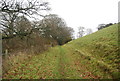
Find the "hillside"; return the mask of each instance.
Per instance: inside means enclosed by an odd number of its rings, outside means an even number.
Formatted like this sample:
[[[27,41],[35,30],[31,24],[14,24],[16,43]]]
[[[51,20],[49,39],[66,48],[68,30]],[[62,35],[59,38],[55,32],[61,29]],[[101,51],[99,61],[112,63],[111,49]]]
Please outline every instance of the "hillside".
[[[77,53],[78,51],[82,57],[83,56],[90,60],[93,63],[89,63],[99,67],[100,69],[104,69],[102,70],[109,73],[107,74],[111,74],[114,77],[120,76],[118,74],[118,69],[120,69],[119,67],[120,59],[118,51],[119,50],[118,45],[118,25],[116,24],[111,26],[98,31],[92,34],[78,39],[73,41],[69,42],[69,44],[65,45],[67,46],[65,47],[74,51],[75,49]]]
[[[21,64],[17,58],[14,58],[13,67],[5,74],[3,76],[4,79],[47,79],[88,79],[92,78],[97,79],[104,79],[119,78],[119,72],[120,66],[117,65],[120,63],[120,61],[118,51],[118,28],[117,24],[111,26],[98,31],[94,33],[83,37],[72,41],[62,46],[58,46],[51,48],[47,51],[45,53],[34,56],[30,58],[26,61],[23,61]]]

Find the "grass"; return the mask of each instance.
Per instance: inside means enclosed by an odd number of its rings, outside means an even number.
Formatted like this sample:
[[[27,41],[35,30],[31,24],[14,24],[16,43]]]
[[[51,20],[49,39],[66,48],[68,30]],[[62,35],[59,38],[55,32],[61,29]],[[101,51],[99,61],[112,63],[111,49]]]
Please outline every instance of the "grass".
[[[68,48],[70,49],[71,47],[72,51],[71,52],[77,51],[81,53],[78,54],[82,54],[85,58],[89,58],[92,63],[89,64],[93,65],[99,66],[100,69],[99,69],[96,67],[98,71],[99,72],[102,68],[103,70],[103,72],[107,75],[111,75],[113,79],[114,78],[119,77],[119,73],[120,65],[119,67],[120,60],[119,56],[120,56],[118,52],[119,49],[118,44],[118,24],[114,24],[116,25],[113,25],[109,27],[105,28],[94,33],[78,39],[70,42],[66,45],[65,45],[66,47],[64,48]],[[107,78],[109,77],[105,77],[105,74],[103,78]],[[97,74],[97,70],[96,73],[94,74]],[[92,68],[91,69],[92,71]]]
[[[51,48],[47,51],[41,54],[30,57],[28,60],[24,60],[21,62],[20,62],[16,59],[14,59],[14,63],[11,69],[6,73],[3,76],[4,79],[88,79],[92,78],[97,79],[112,79],[119,78],[119,67],[118,65],[120,62],[118,51],[118,45],[117,40],[118,42],[117,24],[116,24],[106,28],[105,28],[92,34],[86,36],[75,40],[68,43],[62,46],[58,46]]]

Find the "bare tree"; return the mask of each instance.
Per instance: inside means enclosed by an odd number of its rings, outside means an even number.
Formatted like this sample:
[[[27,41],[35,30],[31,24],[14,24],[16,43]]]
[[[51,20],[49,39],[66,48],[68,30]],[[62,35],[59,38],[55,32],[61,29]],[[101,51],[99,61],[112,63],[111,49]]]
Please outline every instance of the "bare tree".
[[[78,38],[83,37],[84,33],[85,35],[85,30],[84,29],[86,28],[82,27],[78,27]]]
[[[48,2],[43,2],[39,0],[1,0],[0,3],[0,23],[1,27],[0,25],[1,28],[0,28],[4,34],[3,39],[4,39],[16,36],[18,33],[19,32],[16,32],[14,27],[16,26],[14,24],[15,22],[18,17],[18,16],[22,15],[30,17],[33,17],[33,15],[38,15],[44,17],[44,16],[40,14],[40,11],[49,10],[51,9],[48,7]],[[7,29],[7,33],[6,31]]]
[[[64,20],[56,15],[57,14],[49,14],[51,15],[47,15],[41,22],[41,25],[40,26],[42,31],[42,35],[46,37],[55,39],[58,43],[59,45],[60,43],[60,45],[65,43],[67,41],[72,39],[73,29],[69,27],[68,28]]]
[[[92,29],[91,28],[87,28],[89,29],[86,29],[86,35],[88,35],[92,33]]]

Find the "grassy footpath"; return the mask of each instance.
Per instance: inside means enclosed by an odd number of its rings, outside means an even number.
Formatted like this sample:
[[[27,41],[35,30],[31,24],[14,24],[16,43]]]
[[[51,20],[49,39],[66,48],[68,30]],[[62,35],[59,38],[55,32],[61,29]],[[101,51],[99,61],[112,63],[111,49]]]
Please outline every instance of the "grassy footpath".
[[[120,60],[118,50],[118,37],[117,29],[118,31],[117,24],[115,25],[113,25],[107,28],[105,28],[92,34],[78,39],[70,42],[69,43],[62,46],[57,46],[52,48],[45,52],[45,53],[34,56],[28,60],[21,63],[15,63],[13,67],[4,75],[3,76],[4,79],[46,79],[91,79],[89,78],[99,79],[97,78],[104,79],[119,78],[120,76],[119,77],[120,72],[119,71],[120,67],[119,66]]]
[[[88,69],[90,68],[85,66],[87,65],[83,64],[82,63],[79,54],[74,54],[70,48],[66,48],[65,46],[59,47],[61,46],[56,46],[58,47],[52,48],[50,50],[43,54],[38,55],[33,57],[21,64],[17,64],[12,67],[12,69],[7,72],[9,73],[7,73],[2,77],[5,79],[80,79],[95,78],[99,78],[101,77],[97,75],[93,75]]]
[[[47,52],[46,53],[35,56],[32,57],[29,61],[25,61],[24,63],[17,65],[19,64],[14,65],[13,69],[9,70],[8,73],[3,76],[3,78],[10,79],[10,78],[13,79],[21,79],[19,78],[24,79],[38,79],[42,78],[40,79],[50,78],[48,79],[53,78],[59,78],[60,76],[58,69],[59,69],[59,64],[60,54],[59,56],[60,51],[58,47],[57,47],[53,49],[49,49],[51,50]]]

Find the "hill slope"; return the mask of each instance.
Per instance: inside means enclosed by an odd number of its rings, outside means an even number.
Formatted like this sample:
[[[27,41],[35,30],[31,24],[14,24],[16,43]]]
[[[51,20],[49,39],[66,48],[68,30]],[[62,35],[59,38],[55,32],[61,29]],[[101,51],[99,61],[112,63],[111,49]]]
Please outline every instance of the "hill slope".
[[[95,61],[96,66],[99,66],[102,70],[103,68],[103,71],[107,72],[113,76],[114,77],[119,77],[118,72],[120,68],[119,64],[120,62],[120,56],[119,58],[120,54],[118,52],[119,49],[118,44],[118,24],[116,24],[111,26],[98,31],[92,34],[78,39],[73,41],[69,42],[70,43],[66,45],[66,49],[68,47],[72,48],[72,50],[75,50],[80,53],[84,56],[88,58],[90,61],[90,58],[93,62],[94,60],[93,65],[94,63]]]
[[[39,55],[34,56],[27,61],[25,61],[21,63],[15,59],[14,64],[13,62],[14,65],[11,70],[7,71],[9,72],[5,74],[3,76],[4,79],[45,79],[64,79],[84,79],[95,78],[93,79],[103,78],[107,79],[108,78],[116,78],[120,77],[118,75],[119,67],[118,65],[120,61],[118,53],[118,45],[117,40],[118,42],[118,36],[117,29],[118,31],[117,24],[115,25],[113,25],[107,28],[105,28],[92,34],[75,40],[70,42],[69,43],[62,46],[57,46],[53,48],[50,49],[44,53]]]

